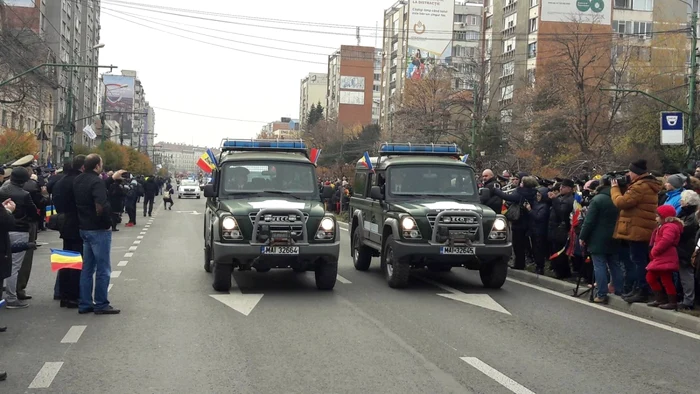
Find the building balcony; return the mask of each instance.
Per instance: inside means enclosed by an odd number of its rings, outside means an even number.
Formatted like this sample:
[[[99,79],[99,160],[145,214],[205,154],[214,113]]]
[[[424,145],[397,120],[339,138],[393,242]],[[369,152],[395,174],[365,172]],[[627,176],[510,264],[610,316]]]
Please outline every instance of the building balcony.
[[[509,38],[509,37],[514,35],[515,34],[516,26],[512,26],[508,28],[505,28],[502,32],[502,37],[505,38]]]
[[[501,56],[502,59],[509,59],[514,58],[515,54],[515,50],[513,48],[512,50],[504,52]]]
[[[510,73],[512,74],[504,75],[503,75],[500,77],[501,85],[509,85],[513,84],[514,74],[515,73]]]
[[[508,4],[504,5],[503,10],[504,17],[505,16],[507,16],[517,11],[517,0],[514,0]]]
[[[501,98],[499,101],[500,106],[504,107],[512,104],[513,102],[512,96],[511,98]]]

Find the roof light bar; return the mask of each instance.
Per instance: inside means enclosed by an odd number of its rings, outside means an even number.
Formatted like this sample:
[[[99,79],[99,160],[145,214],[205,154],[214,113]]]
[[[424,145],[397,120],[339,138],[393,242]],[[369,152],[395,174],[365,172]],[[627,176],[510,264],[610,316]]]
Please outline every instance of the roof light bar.
[[[247,140],[225,139],[222,142],[222,148],[228,150],[236,150],[240,149],[247,150],[253,150],[257,149],[264,150],[296,150],[300,151],[302,150],[307,151],[307,146],[302,140],[285,140],[255,139]]]
[[[462,153],[460,148],[455,144],[423,144],[401,143],[383,143],[380,147],[379,151],[380,155],[412,155],[410,154],[419,155],[435,155],[452,156],[459,155]]]

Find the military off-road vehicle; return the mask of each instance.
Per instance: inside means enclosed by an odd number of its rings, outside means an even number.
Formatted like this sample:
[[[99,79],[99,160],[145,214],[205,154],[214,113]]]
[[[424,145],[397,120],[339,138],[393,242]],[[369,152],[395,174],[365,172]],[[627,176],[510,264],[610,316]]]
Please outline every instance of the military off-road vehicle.
[[[474,170],[460,159],[461,152],[456,145],[434,144],[423,145],[386,143],[381,145],[378,158],[366,155],[357,162],[353,194],[350,200],[351,224],[351,253],[355,268],[363,272],[370,267],[372,257],[379,256],[382,270],[390,287],[399,288],[407,286],[411,268],[424,268],[436,272],[446,272],[457,266],[479,271],[482,283],[486,288],[499,288],[504,284],[512,251],[511,234],[506,218],[480,203]]]
[[[300,140],[223,140],[221,148],[221,153],[213,173],[213,182],[204,187],[204,194],[207,199],[204,221],[204,267],[207,272],[213,272],[213,286],[215,290],[225,292],[230,290],[233,270],[236,266],[243,271],[255,268],[257,272],[266,272],[273,268],[290,268],[297,272],[314,271],[317,289],[330,290],[335,286],[340,243],[339,230],[333,215],[325,212],[317,181],[315,166],[309,159],[307,146]]]

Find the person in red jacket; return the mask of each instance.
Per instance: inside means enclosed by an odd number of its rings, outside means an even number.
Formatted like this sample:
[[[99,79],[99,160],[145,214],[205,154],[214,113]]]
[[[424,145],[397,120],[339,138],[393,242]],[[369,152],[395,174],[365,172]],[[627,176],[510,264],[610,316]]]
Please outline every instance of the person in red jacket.
[[[679,271],[679,261],[677,249],[683,229],[683,222],[675,217],[676,211],[674,207],[669,205],[658,206],[656,220],[659,225],[654,231],[651,238],[651,244],[650,261],[646,268],[647,269],[646,280],[656,297],[655,301],[649,302],[648,306],[657,307],[668,310],[677,310],[677,292],[673,280],[673,272]]]

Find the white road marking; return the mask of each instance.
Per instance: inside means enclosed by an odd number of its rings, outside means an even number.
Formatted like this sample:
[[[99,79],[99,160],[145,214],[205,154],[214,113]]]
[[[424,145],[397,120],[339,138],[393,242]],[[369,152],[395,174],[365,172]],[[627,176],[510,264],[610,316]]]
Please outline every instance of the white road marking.
[[[127,253],[123,256],[126,258],[131,258],[133,255],[133,253]]]
[[[141,243],[141,241],[140,240],[136,240],[132,243],[134,244],[138,244],[137,245]]]
[[[75,326],[72,326],[66,334],[61,341],[61,343],[77,343],[87,326],[85,325],[79,325]]]
[[[337,280],[342,283],[345,284],[351,284],[352,282],[343,277],[339,275],[337,275]]]
[[[213,298],[227,306],[246,316],[250,314],[263,297],[263,294],[243,294],[240,290],[235,282],[235,277],[234,282],[229,294],[214,294],[209,296]]]
[[[138,237],[137,235],[137,239],[142,239],[145,237],[143,235],[139,235]]]
[[[126,266],[128,263],[128,261],[120,261],[117,265],[121,267]]]
[[[122,271],[112,271],[110,275],[111,278],[118,278],[121,274]]]
[[[108,287],[108,292],[110,292],[112,287],[113,287],[113,284],[109,284]]]
[[[595,304],[548,289],[510,278],[507,278],[508,281],[537,290],[574,302],[619,316],[655,327],[682,335],[693,339],[700,340],[700,335],[670,326],[629,314],[610,308]]]
[[[30,384],[28,388],[31,389],[49,388],[62,366],[64,362],[46,362]]]
[[[138,247],[136,246],[131,246],[130,248],[129,246],[129,251],[136,251]]]
[[[415,278],[427,283],[443,289],[450,294],[436,294],[439,296],[461,302],[502,313],[512,315],[491,297],[487,294],[471,294],[465,293],[451,287],[423,277],[415,276]]]
[[[475,357],[461,357],[461,359],[467,363],[492,379],[515,394],[535,394],[534,392],[521,385],[487,364]]]
[[[146,234],[146,233],[147,232],[143,231],[141,232],[140,233],[141,237],[142,236]]]
[[[348,232],[349,232],[349,230],[345,228],[341,227],[339,227],[341,231],[342,230]]]

